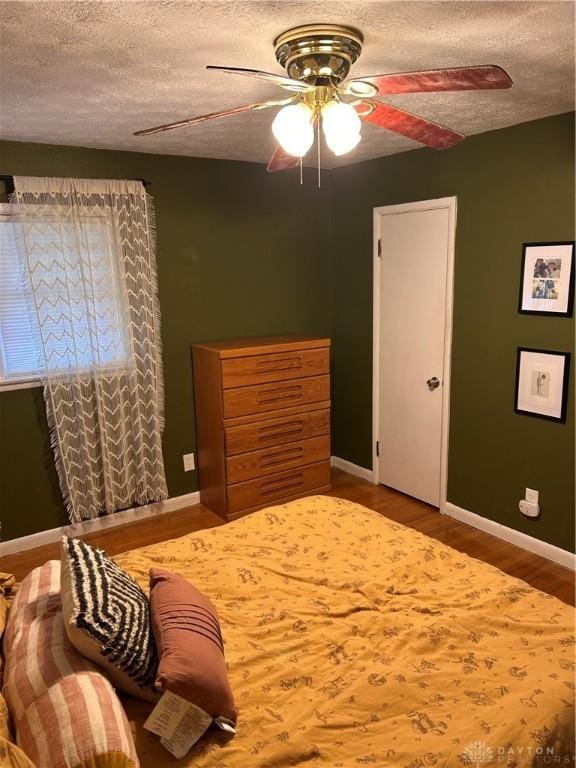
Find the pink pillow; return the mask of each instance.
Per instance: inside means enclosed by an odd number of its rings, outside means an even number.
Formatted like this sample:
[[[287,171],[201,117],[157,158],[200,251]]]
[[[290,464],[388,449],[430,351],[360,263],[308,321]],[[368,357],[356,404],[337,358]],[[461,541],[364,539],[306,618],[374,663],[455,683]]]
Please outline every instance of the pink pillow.
[[[179,695],[196,705],[215,718],[220,716],[236,722],[237,713],[227,675],[223,644],[217,612],[212,602],[190,583],[180,576],[160,569],[150,569],[150,602],[152,627],[157,647],[159,659],[156,687],[161,693],[167,690]]]

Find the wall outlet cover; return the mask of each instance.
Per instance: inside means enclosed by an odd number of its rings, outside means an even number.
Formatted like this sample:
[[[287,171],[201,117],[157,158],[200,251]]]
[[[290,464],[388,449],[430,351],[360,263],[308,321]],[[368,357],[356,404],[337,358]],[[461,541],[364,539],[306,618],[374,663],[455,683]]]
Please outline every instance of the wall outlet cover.
[[[185,472],[191,471],[195,469],[195,457],[194,453],[191,453],[183,455],[183,463]]]
[[[530,502],[538,504],[539,500],[539,491],[529,488],[525,488],[525,499]]]

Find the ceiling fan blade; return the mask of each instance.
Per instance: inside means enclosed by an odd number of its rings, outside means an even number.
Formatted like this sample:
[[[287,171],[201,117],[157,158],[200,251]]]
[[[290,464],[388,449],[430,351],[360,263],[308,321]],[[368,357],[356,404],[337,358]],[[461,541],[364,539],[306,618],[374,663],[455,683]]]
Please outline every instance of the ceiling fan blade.
[[[267,172],[275,172],[290,169],[298,166],[300,162],[300,158],[287,154],[284,149],[278,144],[267,167]]]
[[[137,131],[132,135],[139,136],[144,136],[193,125],[213,119],[231,116],[247,112],[260,110],[277,106],[283,106],[291,102],[292,98],[283,100],[264,102],[233,108],[218,112],[211,113],[190,118],[175,122]]]
[[[365,121],[412,139],[433,149],[447,149],[463,141],[465,136],[428,120],[417,116],[387,104],[370,100],[359,103],[358,110],[360,117]],[[368,113],[361,111],[361,107],[368,104],[374,105],[374,109]]]
[[[504,69],[495,65],[483,65],[462,68],[444,69],[405,73],[387,74],[356,78],[345,83],[344,88],[351,85],[355,82],[367,82],[376,86],[381,94],[394,94],[451,91],[502,89],[510,88],[513,83],[511,79]]]
[[[205,68],[212,70],[216,70],[232,74],[237,74],[267,81],[291,91],[300,92],[310,92],[314,87],[303,82],[289,78],[285,76],[275,74],[247,68],[227,67],[209,65]]]

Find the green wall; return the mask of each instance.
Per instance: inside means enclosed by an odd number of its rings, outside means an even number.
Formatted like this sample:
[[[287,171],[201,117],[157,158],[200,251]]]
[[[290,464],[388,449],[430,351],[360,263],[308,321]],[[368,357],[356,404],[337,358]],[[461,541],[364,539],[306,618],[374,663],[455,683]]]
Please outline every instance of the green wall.
[[[516,347],[525,346],[574,351],[574,319],[519,315],[517,310],[522,242],[574,238],[574,114],[545,119],[474,137],[446,152],[420,150],[325,172],[320,192],[311,170],[301,188],[296,174],[266,175],[263,165],[19,143],[0,142],[1,172],[30,175],[149,179],[158,217],[158,260],[166,391],[165,461],[170,495],[175,496],[197,489],[196,473],[183,473],[181,454],[196,450],[189,346],[195,341],[289,332],[333,335],[334,454],[366,467],[371,467],[372,295],[372,210],[374,206],[453,195],[458,197],[449,474],[449,500],[459,506],[569,550],[574,542],[574,409],[571,397],[565,426],[513,413]],[[5,540],[67,523],[54,470],[40,389],[0,392],[0,510]],[[534,522],[523,518],[516,508],[526,485],[541,490],[542,518]],[[576,363],[573,359],[571,378],[572,395]]]
[[[168,486],[171,497],[197,490],[197,473],[183,473],[182,454],[196,450],[190,353],[191,343],[217,339],[296,332],[329,335],[331,324],[328,173],[318,191],[313,171],[307,171],[303,187],[296,173],[268,175],[263,165],[234,162],[7,142],[0,142],[1,172],[7,174],[117,178],[143,178],[149,181],[157,212],[157,250],[165,380],[166,424],[163,445]],[[4,540],[67,524],[52,459],[41,389],[0,392],[0,514]]]
[[[372,214],[375,206],[456,195],[458,200],[455,270],[448,494],[449,502],[568,550],[574,547],[574,384],[576,360],[572,359],[571,392],[566,425],[514,414],[516,349],[521,346],[574,352],[574,319],[521,315],[517,312],[522,242],[574,239],[574,113],[566,114],[468,138],[462,145],[442,153],[424,149],[336,169],[332,174],[332,234],[334,398],[334,454],[365,467],[372,467]],[[516,508],[526,486],[540,490],[541,519],[528,521]]]

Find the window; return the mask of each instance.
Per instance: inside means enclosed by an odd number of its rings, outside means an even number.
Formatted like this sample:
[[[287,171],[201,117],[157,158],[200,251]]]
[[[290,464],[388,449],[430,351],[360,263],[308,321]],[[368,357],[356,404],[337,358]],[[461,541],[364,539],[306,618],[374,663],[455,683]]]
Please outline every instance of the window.
[[[129,356],[125,312],[112,238],[113,227],[104,216],[88,216],[73,222],[68,215],[44,214],[41,220],[33,210],[23,213],[20,206],[17,217],[12,206],[0,205],[0,385],[35,380],[44,372],[52,373],[126,367]],[[24,248],[32,275],[31,288],[25,290],[21,256]]]

